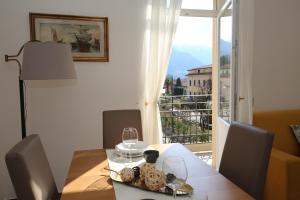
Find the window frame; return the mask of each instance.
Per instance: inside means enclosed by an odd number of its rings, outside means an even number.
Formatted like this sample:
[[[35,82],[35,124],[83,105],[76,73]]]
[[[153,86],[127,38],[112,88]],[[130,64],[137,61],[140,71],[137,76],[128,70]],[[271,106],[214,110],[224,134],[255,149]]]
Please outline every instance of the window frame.
[[[207,17],[216,18],[218,16],[218,12],[217,8],[221,7],[217,4],[221,4],[219,2],[219,0],[213,0],[213,10],[194,9],[181,9],[180,16],[195,17]]]
[[[217,116],[229,123],[230,125],[231,121],[236,120],[237,112],[237,77],[237,70],[238,57],[237,53],[238,43],[238,12],[235,11],[238,10],[238,0],[225,0],[223,5],[221,7],[218,14],[216,24],[217,22],[217,31],[216,36],[217,44],[216,51],[217,49],[216,60],[218,75],[218,81],[217,86],[218,84],[217,90],[218,88],[217,94],[218,98],[217,99],[217,107],[218,111]],[[232,45],[231,53],[232,51],[231,60],[231,66],[230,70],[222,71],[220,69],[220,60],[219,62],[220,56],[219,52],[220,26],[220,19],[221,15],[226,16],[230,14],[225,12],[227,12],[227,8],[229,7],[232,6],[232,14],[231,12],[232,20]],[[220,109],[219,105],[220,95],[219,86],[220,76],[221,74],[225,75],[229,74],[230,71],[230,87],[231,87],[230,92],[230,119],[228,120],[224,119],[223,117],[219,115],[219,109]]]

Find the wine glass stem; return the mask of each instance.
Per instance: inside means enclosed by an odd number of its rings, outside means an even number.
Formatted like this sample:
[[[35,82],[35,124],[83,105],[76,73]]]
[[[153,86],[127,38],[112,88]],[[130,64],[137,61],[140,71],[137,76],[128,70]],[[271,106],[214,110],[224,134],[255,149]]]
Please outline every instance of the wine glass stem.
[[[177,191],[177,189],[174,189],[173,192],[173,198],[176,199],[177,195],[176,197]]]

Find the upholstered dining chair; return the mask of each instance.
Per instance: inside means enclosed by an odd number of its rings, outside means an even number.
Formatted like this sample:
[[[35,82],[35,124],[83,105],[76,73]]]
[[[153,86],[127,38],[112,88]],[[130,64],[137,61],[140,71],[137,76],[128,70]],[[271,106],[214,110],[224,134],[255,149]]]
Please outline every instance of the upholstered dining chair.
[[[104,111],[103,114],[103,148],[114,148],[118,143],[122,142],[122,132],[125,127],[133,127],[137,129],[139,136],[139,140],[143,140],[142,129],[141,117],[141,113],[140,110],[134,109],[130,110],[112,110]]]
[[[5,158],[7,167],[17,196],[19,200],[58,200],[59,196],[55,182],[43,147],[40,139],[38,135],[30,135],[22,140],[17,144],[7,153]]]
[[[230,126],[227,138],[225,144],[223,154],[221,160],[219,171],[223,175],[248,193],[256,199],[259,200],[263,198],[264,189],[267,171],[273,140],[273,134],[272,134],[265,130],[261,129],[248,125],[236,122],[232,122]]]

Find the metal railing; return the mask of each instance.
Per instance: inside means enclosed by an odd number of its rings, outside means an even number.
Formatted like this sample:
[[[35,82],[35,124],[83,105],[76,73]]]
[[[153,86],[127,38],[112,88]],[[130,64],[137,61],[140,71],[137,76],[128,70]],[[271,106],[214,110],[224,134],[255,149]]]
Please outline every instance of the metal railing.
[[[187,95],[169,96],[165,95],[160,98],[159,105],[162,125],[163,133],[163,143],[174,143],[176,142],[184,144],[192,144],[207,143],[211,143],[212,137],[211,133],[212,129],[212,118],[211,99],[211,95],[210,94],[206,95]]]

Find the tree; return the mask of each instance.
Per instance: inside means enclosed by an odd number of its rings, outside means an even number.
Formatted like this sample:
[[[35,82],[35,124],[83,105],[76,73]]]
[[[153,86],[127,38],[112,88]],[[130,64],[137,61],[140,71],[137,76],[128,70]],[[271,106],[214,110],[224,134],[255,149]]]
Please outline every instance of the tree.
[[[174,91],[174,95],[183,95],[183,88],[181,87],[176,87],[175,85]]]
[[[173,81],[173,77],[169,75],[168,75],[165,80],[165,85],[164,83],[166,90],[166,94],[168,94],[172,93]],[[170,90],[171,88],[171,92]]]
[[[230,55],[222,55],[220,58],[220,65],[221,67],[226,65],[230,64]]]
[[[183,89],[181,81],[182,80],[178,77],[176,80],[176,83],[174,89],[174,95],[183,95]]]
[[[178,77],[176,80],[176,85],[174,86],[178,87],[182,87],[181,79]]]

